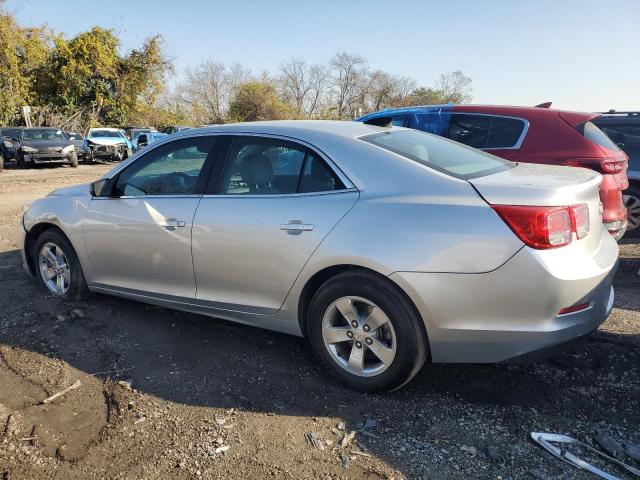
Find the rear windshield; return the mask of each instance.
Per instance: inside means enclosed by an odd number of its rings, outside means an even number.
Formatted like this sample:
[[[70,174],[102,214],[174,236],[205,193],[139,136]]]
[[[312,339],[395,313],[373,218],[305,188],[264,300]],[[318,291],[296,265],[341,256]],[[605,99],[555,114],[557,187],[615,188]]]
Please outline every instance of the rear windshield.
[[[460,179],[470,179],[503,171],[513,167],[513,163],[472,148],[416,130],[393,130],[388,132],[379,133],[362,137],[361,139],[415,161],[426,166]]]
[[[583,124],[579,130],[585,138],[598,145],[615,151],[619,151],[620,149],[603,131],[594,124],[589,121]]]

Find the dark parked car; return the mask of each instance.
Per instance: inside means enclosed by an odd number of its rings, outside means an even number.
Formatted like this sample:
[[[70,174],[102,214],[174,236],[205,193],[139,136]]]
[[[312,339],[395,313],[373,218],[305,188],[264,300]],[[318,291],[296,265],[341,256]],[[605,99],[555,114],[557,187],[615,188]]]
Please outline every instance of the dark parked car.
[[[0,171],[2,170],[5,163],[15,160],[18,143],[18,138],[22,128],[10,127],[2,127],[0,130]]]
[[[601,173],[600,199],[603,207],[602,218],[606,228],[617,241],[623,236],[627,227],[627,212],[621,192],[628,188],[627,172],[628,156],[593,123],[600,114],[554,110],[549,103],[535,107],[492,106],[488,105],[446,105],[424,106],[396,109],[389,109],[364,116],[359,121],[379,125],[391,124],[421,130],[442,136],[506,159],[517,162],[547,164],[588,168]]]
[[[17,151],[17,160],[21,168],[27,168],[36,164],[67,164],[77,168],[78,162],[74,143],[60,130],[55,128],[39,127],[34,128],[26,128],[22,129],[19,137],[19,145]]]
[[[80,134],[75,132],[64,132],[69,139],[75,146],[75,150],[79,161],[87,162],[89,154],[89,149],[85,145],[85,141],[84,137]]]
[[[606,133],[612,141],[616,143],[629,156],[629,165],[627,173],[629,181],[629,188],[622,193],[628,212],[629,231],[635,230],[634,236],[640,235],[640,192],[640,112],[618,112],[612,110],[594,119],[593,123]]]
[[[189,126],[177,125],[171,125],[173,126],[168,126],[161,129],[161,132],[169,135],[175,133],[190,129],[191,128],[193,128]]]

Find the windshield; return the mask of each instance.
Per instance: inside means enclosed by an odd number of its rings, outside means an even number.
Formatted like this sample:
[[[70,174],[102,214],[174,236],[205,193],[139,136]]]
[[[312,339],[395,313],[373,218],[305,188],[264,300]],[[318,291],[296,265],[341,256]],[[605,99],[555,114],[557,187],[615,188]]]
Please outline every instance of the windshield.
[[[22,135],[22,140],[56,140],[67,141],[67,139],[64,135],[62,131],[58,130],[46,129],[36,129],[34,130],[23,130]]]
[[[123,136],[119,131],[109,130],[91,130],[88,135],[89,138],[123,138]]]
[[[18,129],[4,129],[0,130],[0,135],[12,138],[16,138],[19,136],[20,130]]]
[[[452,141],[416,130],[394,130],[362,137],[361,139],[429,167],[457,178],[464,179],[474,178],[502,171],[515,166],[511,162]]]

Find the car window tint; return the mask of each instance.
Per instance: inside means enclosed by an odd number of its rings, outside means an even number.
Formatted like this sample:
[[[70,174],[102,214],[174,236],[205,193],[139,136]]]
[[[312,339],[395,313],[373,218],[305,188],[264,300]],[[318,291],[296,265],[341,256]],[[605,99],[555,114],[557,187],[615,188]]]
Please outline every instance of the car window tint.
[[[249,194],[289,194],[296,193],[299,179],[306,153],[306,147],[290,142],[274,139],[255,137],[242,137],[234,140],[231,147],[223,176],[220,193],[236,195]]]
[[[392,118],[392,124],[393,126],[397,126],[404,127],[406,123],[407,114],[402,114],[404,115],[394,115]]]
[[[487,148],[488,144],[489,134],[491,122],[491,117],[483,115],[452,114],[447,135],[449,139],[477,148]]]
[[[494,116],[490,117],[490,130],[486,148],[510,148],[515,146],[520,138],[520,137],[525,126],[525,122],[519,119]]]
[[[414,116],[413,124],[410,124],[409,127],[413,128],[429,133],[441,136],[447,136],[452,113],[446,112],[430,112],[428,113],[419,113]]]
[[[323,160],[313,153],[308,153],[300,184],[299,193],[321,192],[339,190],[346,188],[342,182]]]
[[[121,173],[118,179],[116,190],[119,195],[130,196],[161,195],[186,195],[195,193],[196,184],[204,164],[209,155],[213,155],[216,137],[198,137],[168,143],[140,157],[131,165]]]
[[[503,171],[515,165],[508,161],[487,153],[415,130],[408,130],[398,129],[391,131],[360,137],[360,139],[378,146],[426,166],[455,177],[463,179],[473,178]]]
[[[616,143],[593,123],[589,121],[587,121],[578,129],[583,136],[592,142],[598,145],[609,149],[615,151],[619,151],[620,149]]]

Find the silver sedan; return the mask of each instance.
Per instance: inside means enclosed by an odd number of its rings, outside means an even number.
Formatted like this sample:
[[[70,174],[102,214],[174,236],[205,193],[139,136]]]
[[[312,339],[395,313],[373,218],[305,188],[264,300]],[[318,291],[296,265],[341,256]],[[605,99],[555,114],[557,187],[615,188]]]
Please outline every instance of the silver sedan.
[[[89,291],[123,297],[307,337],[311,346],[333,375],[354,388],[365,391],[392,390],[407,383],[426,362],[502,362],[527,360],[596,329],[608,315],[613,305],[612,276],[618,261],[618,245],[602,227],[598,194],[600,175],[590,170],[512,163],[431,134],[399,128],[377,127],[354,122],[288,121],[240,124],[189,130],[150,145],[94,183],[56,190],[28,207],[22,220],[24,265],[49,294],[72,299]]]

